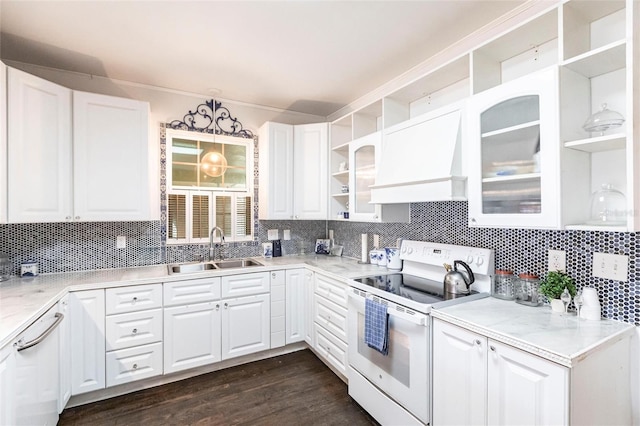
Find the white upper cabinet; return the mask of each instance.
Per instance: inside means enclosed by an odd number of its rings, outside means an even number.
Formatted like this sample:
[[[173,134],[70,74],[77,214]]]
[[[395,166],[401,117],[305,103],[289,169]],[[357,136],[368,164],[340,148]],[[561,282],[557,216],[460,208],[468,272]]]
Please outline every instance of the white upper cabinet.
[[[260,165],[259,184],[259,218],[265,220],[307,219],[314,220],[327,220],[327,194],[328,127],[326,123],[295,125],[267,122],[259,129],[259,159]]]
[[[293,126],[286,124],[268,122],[260,128],[259,135],[259,219],[286,220],[293,218],[293,198],[292,194],[293,182]]]
[[[468,145],[465,150],[468,155],[469,224],[473,226],[518,227],[541,227],[556,228],[560,227],[559,204],[558,90],[558,74],[557,67],[550,68],[500,85],[474,96],[471,100],[469,123]]]
[[[7,103],[7,67],[0,61],[0,223],[7,223],[7,137],[7,113],[6,109]]]
[[[71,108],[72,90],[15,69],[8,68],[8,124],[8,172],[8,219],[10,223],[33,222],[55,222],[72,220],[72,147]]]
[[[77,92],[15,69],[9,68],[8,73],[8,154],[8,219],[9,223],[84,221],[152,220],[157,213],[153,206],[157,197],[151,177],[150,161],[155,159],[150,149],[148,133],[148,103],[108,96]]]
[[[299,125],[294,126],[294,201],[294,219],[327,220],[327,206],[328,194],[327,190],[328,174],[328,126],[326,123]]]
[[[149,124],[149,103],[139,101],[83,92],[73,92],[73,107],[74,211],[77,218],[84,221],[108,221],[147,220],[151,219],[152,189],[150,163]]]

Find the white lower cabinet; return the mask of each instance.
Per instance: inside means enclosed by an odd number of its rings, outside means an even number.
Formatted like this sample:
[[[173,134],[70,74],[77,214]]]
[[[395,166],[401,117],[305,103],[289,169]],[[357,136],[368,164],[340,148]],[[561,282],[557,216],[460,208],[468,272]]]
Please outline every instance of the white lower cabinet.
[[[288,308],[285,306],[288,302],[286,299],[286,270],[280,270],[278,271],[272,271],[270,275],[270,295],[271,311],[270,315],[271,321],[271,333],[270,348],[275,348],[284,346],[287,342],[286,335],[286,313]]]
[[[313,311],[314,299],[315,277],[315,273],[309,270],[305,270],[303,290],[304,305],[304,339],[306,343],[312,347],[315,347],[314,332],[314,324]]]
[[[0,349],[0,425],[15,425],[17,417],[15,396],[16,382],[16,364],[15,351],[12,345],[9,344]]]
[[[347,327],[347,284],[336,279],[316,273],[315,278],[315,291],[313,297],[313,346],[325,361],[346,377],[348,364],[347,359],[348,350]]]
[[[290,344],[303,341],[305,340],[305,300],[304,287],[306,284],[304,268],[286,270],[286,344]]]
[[[451,324],[435,319],[433,333],[433,425],[512,425],[516,424],[539,425],[563,425],[569,423],[569,369],[565,367]]]
[[[71,323],[72,319],[70,312],[69,295],[65,295],[58,303],[58,311],[65,316],[59,327],[59,354],[60,388],[58,404],[58,413],[61,413],[64,409],[71,396],[71,374],[72,369],[71,358]]]
[[[270,299],[268,293],[223,300],[222,319],[222,360],[270,349]]]
[[[106,355],[106,383],[107,387],[118,385],[162,374],[162,342],[157,342],[152,344],[139,346],[108,352]]]
[[[76,395],[105,388],[105,293],[104,289],[74,292],[70,293],[71,335],[71,383],[72,395]]]
[[[197,304],[171,307],[164,309],[164,373],[166,374],[216,362],[221,360],[221,312],[219,300]]]

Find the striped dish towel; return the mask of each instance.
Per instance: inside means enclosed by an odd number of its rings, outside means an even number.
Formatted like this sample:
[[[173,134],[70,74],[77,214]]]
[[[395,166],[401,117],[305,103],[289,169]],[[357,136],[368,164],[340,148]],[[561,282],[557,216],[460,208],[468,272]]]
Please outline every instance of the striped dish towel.
[[[372,299],[367,298],[365,301],[365,321],[364,332],[365,343],[370,347],[376,350],[384,355],[388,355],[388,344],[389,336],[387,306]]]

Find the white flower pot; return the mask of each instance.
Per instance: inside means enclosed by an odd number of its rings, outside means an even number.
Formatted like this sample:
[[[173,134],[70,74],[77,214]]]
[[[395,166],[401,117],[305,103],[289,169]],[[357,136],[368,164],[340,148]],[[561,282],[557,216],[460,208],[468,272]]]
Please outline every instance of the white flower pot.
[[[564,313],[564,306],[563,302],[559,299],[551,299],[550,303],[551,305],[552,311],[555,312]]]

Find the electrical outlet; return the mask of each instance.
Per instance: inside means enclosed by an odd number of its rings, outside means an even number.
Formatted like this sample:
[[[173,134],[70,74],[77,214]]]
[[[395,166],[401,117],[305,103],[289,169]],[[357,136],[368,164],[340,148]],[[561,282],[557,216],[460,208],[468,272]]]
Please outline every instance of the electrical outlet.
[[[278,229],[269,229],[268,232],[268,240],[277,240],[278,238],[278,233],[279,233]]]
[[[126,248],[126,236],[117,236],[116,246],[119,250],[120,249]]]
[[[283,236],[284,240],[291,240],[291,234],[290,230],[287,229],[283,231]]]
[[[594,252],[593,255],[593,276],[596,277],[626,282],[628,278],[628,256]]]
[[[559,271],[566,272],[566,252],[561,250],[548,250],[548,271]]]

